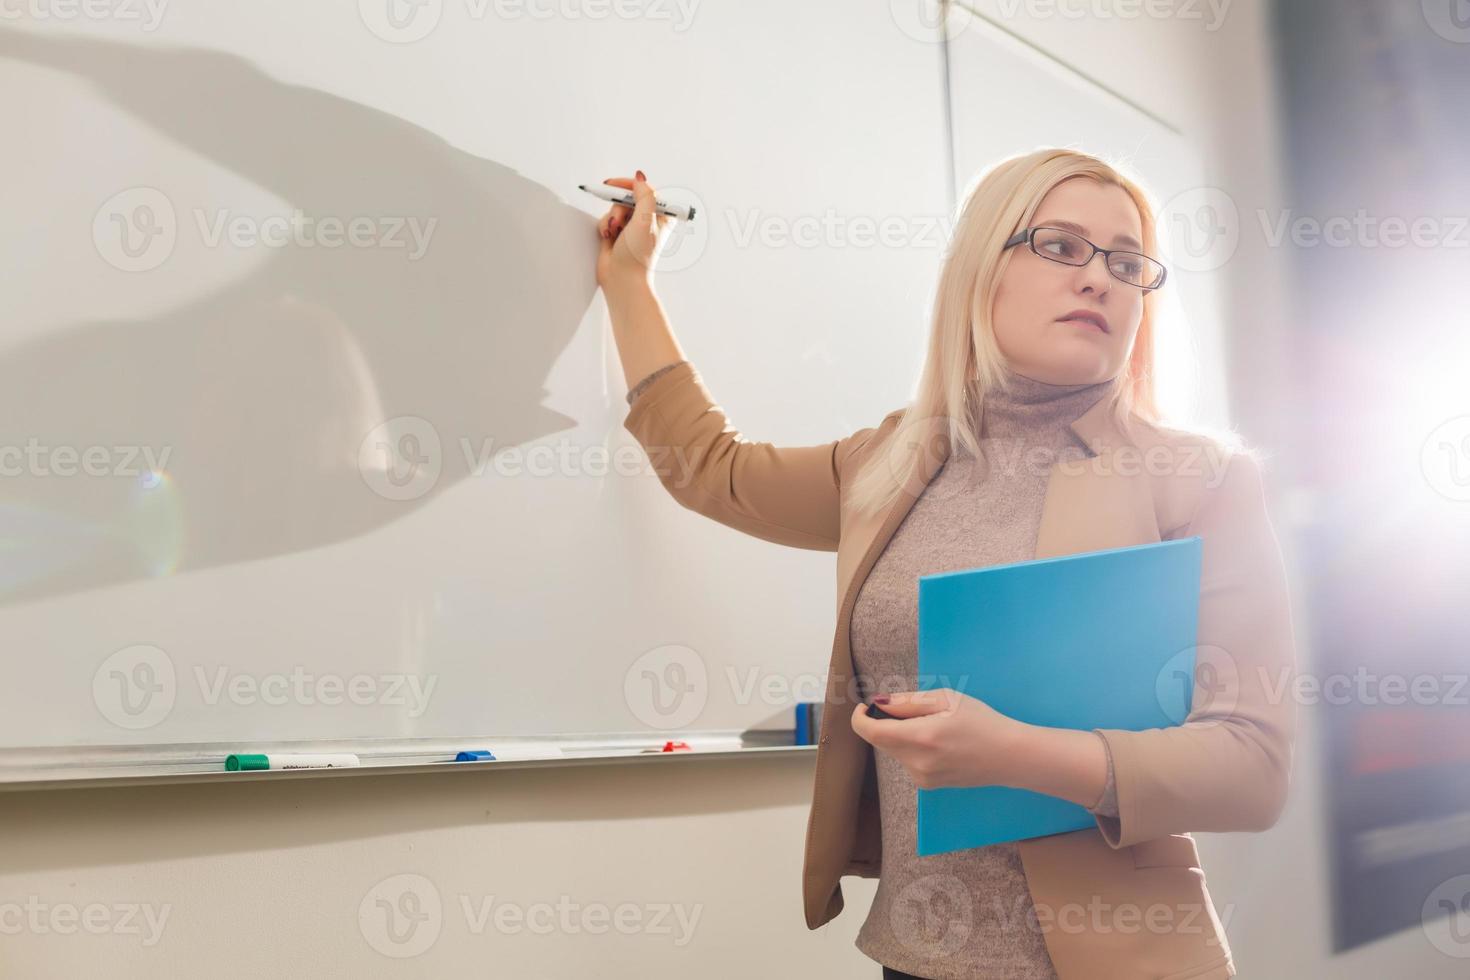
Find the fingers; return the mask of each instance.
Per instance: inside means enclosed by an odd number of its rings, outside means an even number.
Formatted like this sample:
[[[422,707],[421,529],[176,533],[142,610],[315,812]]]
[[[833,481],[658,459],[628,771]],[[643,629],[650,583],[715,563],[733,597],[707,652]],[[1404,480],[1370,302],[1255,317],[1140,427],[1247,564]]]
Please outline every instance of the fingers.
[[[615,241],[617,235],[632,217],[633,209],[623,205],[612,204],[605,219],[609,235],[603,236]],[[631,178],[616,177],[604,179],[604,184],[629,190],[633,190],[635,181]]]
[[[898,718],[909,718],[942,713],[955,707],[958,699],[958,692],[948,689],[932,689],[924,691],[902,692],[890,694],[888,703],[882,705],[884,711]]]
[[[642,171],[638,169],[635,178],[617,177],[604,179],[604,183],[611,186],[632,190],[637,201],[647,200],[647,209],[652,210],[655,194],[646,181],[646,177]],[[603,236],[613,241],[625,226],[633,219],[636,209],[613,203],[606,218],[608,234]],[[659,222],[658,227],[662,228],[665,222]]]
[[[868,715],[868,704],[859,702],[855,707],[851,720],[851,726],[855,734],[876,747],[891,751],[909,746],[920,733],[919,728],[924,722],[909,720],[909,716],[896,714],[891,718],[875,718]],[[888,712],[892,703],[882,705],[884,711]]]

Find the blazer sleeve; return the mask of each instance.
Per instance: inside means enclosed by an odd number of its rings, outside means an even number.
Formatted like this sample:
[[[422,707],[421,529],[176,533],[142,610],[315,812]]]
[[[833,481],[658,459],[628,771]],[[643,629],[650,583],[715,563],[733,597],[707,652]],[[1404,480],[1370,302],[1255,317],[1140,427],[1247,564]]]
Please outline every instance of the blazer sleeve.
[[[849,452],[873,430],[868,428],[842,439],[811,446],[781,447],[745,439],[715,402],[692,364],[683,360],[654,377],[633,402],[623,424],[645,450],[662,484],[680,505],[733,528],[768,541],[811,550],[837,551],[840,529],[840,493],[839,468]]]
[[[1259,462],[1243,452],[1232,455],[1218,485],[1204,489],[1194,516],[1176,537],[1202,537],[1202,559],[1196,676],[1190,714],[1180,726],[1134,731],[1098,728],[1110,751],[1114,771],[1118,816],[1093,813],[1102,836],[1115,849],[1167,835],[1194,832],[1262,831],[1276,823],[1286,803],[1296,722],[1292,683],[1295,669],[1295,647],[1284,564],[1267,511]]]

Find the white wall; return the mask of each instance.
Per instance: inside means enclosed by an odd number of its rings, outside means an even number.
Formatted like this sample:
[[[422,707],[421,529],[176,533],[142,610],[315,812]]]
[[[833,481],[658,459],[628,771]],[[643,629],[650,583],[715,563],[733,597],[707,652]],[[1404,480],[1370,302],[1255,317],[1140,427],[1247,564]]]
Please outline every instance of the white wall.
[[[38,792],[0,797],[0,901],[25,904],[31,895],[49,908],[138,904],[169,912],[160,943],[145,947],[145,934],[61,935],[28,929],[0,935],[0,975],[21,977],[298,976],[734,977],[745,974],[877,976],[878,968],[851,947],[874,883],[845,878],[849,910],[822,930],[809,934],[802,921],[799,883],[812,762],[810,756],[424,776],[305,779],[247,785]],[[1007,28],[1171,121],[1200,143],[1213,177],[1248,209],[1278,199],[1264,3],[1236,2],[1216,32],[1183,22],[1137,21],[1085,26],[1056,17],[1006,19]],[[1377,978],[1396,971],[1419,977],[1463,976],[1463,965],[1438,954],[1419,930],[1410,930],[1340,958],[1328,959],[1328,902],[1316,730],[1305,708],[1293,799],[1279,826],[1261,835],[1199,835],[1201,853],[1243,977]],[[1251,441],[1273,446],[1269,380],[1291,375],[1281,351],[1284,292],[1277,260],[1248,235],[1223,274],[1234,414]],[[528,907],[567,896],[574,908],[631,903],[646,924],[659,905],[679,905],[696,919],[692,941],[679,946],[679,919],[664,920],[671,933],[498,932],[493,921],[477,936],[460,907],[460,895]],[[380,956],[358,924],[358,909],[376,886],[408,873],[426,876],[445,905],[436,942],[415,959]],[[1278,530],[1290,550],[1282,466],[1272,472]]]

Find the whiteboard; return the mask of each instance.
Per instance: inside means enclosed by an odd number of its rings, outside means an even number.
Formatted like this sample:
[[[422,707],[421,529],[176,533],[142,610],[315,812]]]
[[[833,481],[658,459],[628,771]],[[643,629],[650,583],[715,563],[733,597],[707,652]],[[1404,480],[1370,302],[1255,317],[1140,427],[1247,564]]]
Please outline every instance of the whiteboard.
[[[1170,270],[1167,282],[1154,296],[1158,397],[1164,414],[1185,425],[1228,428],[1224,326],[1220,319],[1222,285],[1219,278],[1235,252],[1241,225],[1238,202],[1213,184],[1199,152],[1172,121],[1153,115],[1061,61],[1004,30],[990,19],[962,8],[955,8],[949,50],[956,193],[959,198],[979,173],[1001,159],[1045,146],[1071,147],[1102,157],[1142,184],[1154,207],[1162,260]]]
[[[599,203],[574,187],[642,167],[660,191],[700,212],[672,241],[657,286],[688,355],[746,438],[796,445],[839,439],[907,402],[923,353],[927,308],[944,244],[932,230],[949,209],[941,47],[883,6],[720,1],[574,8],[451,0],[311,4],[264,0],[170,5],[159,19],[21,18],[0,31],[0,120],[13,135],[2,161],[7,285],[0,302],[0,446],[21,461],[0,483],[1,752],[350,740],[734,731],[789,722],[795,700],[820,700],[835,616],[834,557],[750,539],[676,505],[624,428],[626,389],[592,271]],[[870,226],[887,218],[900,234],[875,242]]]

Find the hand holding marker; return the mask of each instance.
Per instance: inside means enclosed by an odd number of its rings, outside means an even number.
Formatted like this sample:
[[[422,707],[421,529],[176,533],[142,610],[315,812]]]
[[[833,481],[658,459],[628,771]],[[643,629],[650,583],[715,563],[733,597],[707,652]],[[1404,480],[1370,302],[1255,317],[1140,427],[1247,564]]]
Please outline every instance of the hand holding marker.
[[[598,185],[577,185],[580,189],[602,200],[632,209],[637,205],[633,190],[615,186],[609,183]],[[655,198],[653,207],[656,213],[688,221],[693,219],[697,209],[691,205],[672,205],[661,198]]]
[[[582,189],[599,197],[612,194],[632,203],[612,203],[597,225],[600,242],[596,264],[596,282],[610,301],[643,301],[653,282],[653,273],[660,251],[677,219],[663,212],[670,207],[659,199],[642,170],[638,170],[633,178],[619,177],[607,178],[602,189],[581,185]],[[685,212],[692,217],[695,210],[691,205]],[[619,194],[619,190],[630,192],[630,197]]]

